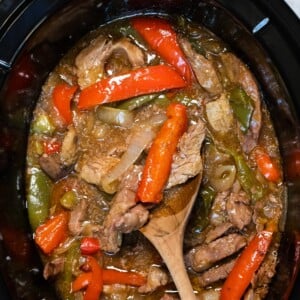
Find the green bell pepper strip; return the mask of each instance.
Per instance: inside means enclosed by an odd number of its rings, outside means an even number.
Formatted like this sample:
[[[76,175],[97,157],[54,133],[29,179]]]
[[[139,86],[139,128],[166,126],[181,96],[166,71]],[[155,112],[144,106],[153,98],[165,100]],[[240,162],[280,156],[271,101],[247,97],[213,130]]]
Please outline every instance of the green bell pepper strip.
[[[253,101],[247,94],[244,90],[244,89],[238,86],[232,89],[229,96],[229,101],[234,113],[240,124],[242,132],[246,132],[249,128],[251,120],[252,115],[254,110]]]
[[[44,114],[41,114],[35,118],[33,122],[31,127],[31,131],[34,133],[42,134],[46,134],[50,135],[54,132],[55,128],[55,127],[51,122],[48,116]]]
[[[159,94],[147,94],[149,95],[145,95],[134,97],[121,103],[121,104],[116,107],[119,109],[125,109],[131,111],[144,105],[150,102],[159,96],[157,95]]]
[[[31,169],[32,174],[29,175],[27,197],[27,207],[28,211],[29,221],[33,230],[34,230],[41,224],[45,221],[48,216],[49,212],[49,205],[50,201],[49,201],[52,188],[52,183],[50,179],[41,170],[36,168]]]

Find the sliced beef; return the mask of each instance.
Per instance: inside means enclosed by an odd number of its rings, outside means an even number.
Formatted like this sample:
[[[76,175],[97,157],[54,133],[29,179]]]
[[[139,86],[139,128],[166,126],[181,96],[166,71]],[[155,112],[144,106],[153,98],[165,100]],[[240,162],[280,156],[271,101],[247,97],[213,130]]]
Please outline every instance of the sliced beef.
[[[82,199],[75,207],[71,212],[69,221],[68,226],[70,233],[75,236],[79,235],[82,231],[83,230],[82,223],[84,221],[86,214],[88,205],[86,200],[84,199]]]
[[[71,165],[75,164],[76,161],[78,156],[77,141],[77,135],[74,126],[70,126],[68,129],[67,133],[66,133],[62,143],[62,146],[60,154],[60,158],[64,165]]]
[[[100,234],[101,244],[102,249],[107,252],[111,253],[115,253],[119,251],[122,239],[122,230],[129,233],[129,229],[137,229],[145,224],[148,218],[148,212],[146,212],[144,208],[139,205],[136,206],[136,193],[128,189],[124,188],[124,189],[118,192],[113,199],[111,207],[108,214],[105,218],[103,224],[103,228]]]
[[[60,256],[62,257],[58,257],[52,260],[47,262],[44,267],[43,274],[43,276],[46,280],[57,275],[58,274],[63,271],[64,267],[64,263],[65,261],[64,257]]]
[[[219,192],[216,196],[213,203],[210,216],[210,223],[213,225],[217,226],[225,222],[226,222],[227,218],[226,207],[227,198],[229,194],[229,191],[225,191],[223,192]]]
[[[115,224],[115,228],[121,232],[124,233],[129,233],[133,231],[137,230],[143,226],[148,220],[149,216],[149,212],[143,205],[139,204],[132,208],[127,212],[123,215],[120,218]]]
[[[222,236],[229,230],[233,227],[233,226],[234,225],[229,222],[224,222],[211,229],[207,232],[205,242],[208,243],[209,243],[218,238]]]
[[[222,94],[217,100],[211,101],[207,103],[205,109],[206,109],[206,113],[207,119],[211,128],[217,133],[222,134],[226,134],[233,130],[234,122],[234,117],[230,105],[228,97],[224,94]]]
[[[228,52],[221,54],[221,60],[225,67],[228,76],[231,82],[240,85],[251,98],[254,102],[254,110],[251,121],[250,128],[245,136],[241,135],[243,148],[245,151],[249,153],[257,143],[262,122],[262,118],[261,105],[260,95],[257,83],[254,77],[248,68],[244,64],[244,63],[240,60],[233,54]]]
[[[205,287],[219,281],[220,280],[227,278],[228,275],[231,271],[235,263],[235,260],[232,260],[228,262],[212,268],[208,270],[203,273],[198,277],[198,281],[201,287]]]
[[[107,156],[99,153],[99,154],[91,157],[90,155],[86,155],[82,156],[75,167],[76,171],[79,173],[79,177],[86,181],[86,182],[97,185],[97,186],[101,187],[101,180],[104,175],[113,167],[120,161],[118,158],[111,156]]]
[[[252,219],[252,210],[250,206],[250,199],[248,195],[243,191],[242,190],[238,192],[232,192],[229,196],[226,203],[226,208],[228,216],[229,221],[235,226],[239,229],[242,229],[250,223]]]
[[[216,70],[212,62],[206,58],[202,55],[193,50],[191,44],[187,40],[183,39],[181,41],[181,45],[190,63],[198,81],[201,86],[212,95],[216,95],[221,93],[223,89]]]
[[[190,126],[187,131],[183,135],[180,140],[177,149],[177,153],[174,155],[172,164],[171,171],[167,184],[167,188],[186,182],[190,178],[195,176],[201,172],[203,167],[200,153],[202,144],[205,137],[206,128],[203,121],[199,120],[196,124]]]
[[[42,169],[49,177],[55,181],[57,181],[68,175],[72,171],[74,167],[73,165],[67,166],[62,163],[58,154],[52,154],[50,155],[42,155],[39,159],[39,163]]]
[[[147,277],[147,283],[144,285],[140,287],[138,291],[141,293],[150,293],[154,291],[160,287],[164,286],[168,283],[169,279],[169,277],[167,273],[161,268],[153,265],[153,266],[150,267]]]
[[[245,246],[247,242],[246,238],[238,234],[233,233],[218,239],[208,244],[202,245],[195,248],[189,251],[189,252],[186,256],[186,261],[188,266],[191,266],[193,270],[197,271],[197,272],[206,270],[210,267],[215,263],[235,253]]]
[[[123,175],[122,177],[118,188],[121,190],[121,189],[125,188],[129,189],[133,191],[137,191],[138,185],[142,174],[143,168],[143,166],[141,165],[134,165],[128,169]]]
[[[119,52],[120,50],[124,51],[129,62],[133,68],[144,65],[144,56],[142,50],[133,44],[127,39],[123,38],[115,43],[111,41],[107,40],[104,37],[100,36],[95,39],[85,48],[78,54],[75,60],[75,64],[77,68],[78,83],[82,89],[98,81],[104,74],[105,68],[105,64],[113,52]],[[112,73],[107,75],[113,75]]]

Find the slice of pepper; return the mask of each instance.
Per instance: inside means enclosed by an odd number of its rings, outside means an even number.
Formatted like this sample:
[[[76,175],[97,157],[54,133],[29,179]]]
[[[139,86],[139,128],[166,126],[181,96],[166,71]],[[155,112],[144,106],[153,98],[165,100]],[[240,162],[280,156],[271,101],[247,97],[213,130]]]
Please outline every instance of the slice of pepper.
[[[186,86],[186,82],[182,78],[173,68],[167,65],[157,65],[136,69],[122,75],[105,78],[86,88],[80,93],[78,104],[78,109],[88,109],[100,104],[118,101],[145,94],[149,94],[175,88],[181,88]]]

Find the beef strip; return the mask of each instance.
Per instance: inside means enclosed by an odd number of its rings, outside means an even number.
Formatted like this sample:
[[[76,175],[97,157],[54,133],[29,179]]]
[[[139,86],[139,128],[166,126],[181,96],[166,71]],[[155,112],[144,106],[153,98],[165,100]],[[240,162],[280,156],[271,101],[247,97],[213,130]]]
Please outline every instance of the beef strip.
[[[128,189],[124,188],[115,195],[110,209],[107,215],[104,220],[102,229],[100,233],[101,245],[102,249],[110,253],[115,253],[119,251],[123,232],[129,233],[133,230],[137,230],[145,224],[148,219],[149,213],[141,204],[136,205],[136,193]]]
[[[220,280],[227,278],[228,275],[231,271],[235,263],[235,260],[230,260],[232,261],[227,262],[216,267],[210,269],[199,275],[198,280],[199,284],[201,287],[205,287]]]
[[[238,234],[234,233],[220,238],[208,244],[202,245],[199,246],[190,250],[186,256],[187,265],[192,267],[196,272],[203,271],[207,269],[217,262],[235,253],[245,246],[247,242],[246,238]]]
[[[39,163],[42,169],[49,177],[55,181],[57,181],[68,175],[72,171],[74,166],[73,165],[67,166],[62,163],[58,154],[45,155],[44,153],[39,159]]]
[[[160,287],[164,286],[168,283],[169,279],[169,277],[167,273],[161,268],[153,265],[154,266],[151,266],[148,272],[146,284],[140,287],[139,287],[138,291],[141,293],[150,293],[154,291]]]
[[[123,50],[126,54],[131,65],[134,68],[138,66],[142,66],[144,63],[144,56],[142,50],[133,44],[126,38],[121,39],[115,43],[106,39],[102,36],[100,36],[95,39],[85,48],[78,54],[75,60],[75,64],[77,68],[78,83],[82,89],[98,81],[103,74],[104,73],[105,63],[111,54],[119,49]]]
[[[142,174],[143,168],[143,166],[141,165],[132,165],[122,176],[121,180],[119,184],[118,189],[121,190],[124,188],[127,188],[133,191],[137,191],[138,185]]]
[[[248,130],[246,135],[241,134],[240,137],[242,140],[243,150],[249,153],[257,143],[259,135],[262,122],[261,102],[260,97],[258,86],[254,77],[248,68],[244,64],[241,60],[240,60],[233,54],[228,52],[221,54],[221,59],[224,66],[227,72],[230,81],[236,84],[239,84],[252,99],[254,102],[254,109],[251,120],[250,129]]]
[[[58,274],[63,271],[64,267],[65,258],[61,256],[47,262],[44,267],[43,274],[43,276],[46,280],[57,275]]]
[[[94,156],[89,155],[85,155],[81,157],[75,167],[76,171],[79,173],[79,177],[89,183],[94,184],[101,187],[101,180],[106,173],[121,160],[117,158],[112,156],[107,156],[100,153]]]
[[[205,242],[208,243],[209,243],[218,238],[222,236],[229,230],[233,227],[233,226],[234,225],[229,222],[224,222],[209,230],[206,235]]]
[[[120,218],[115,224],[115,228],[121,232],[124,233],[129,233],[133,231],[137,230],[143,226],[147,221],[149,217],[149,212],[143,205],[139,204],[138,204],[123,215]]]
[[[250,198],[244,191],[240,190],[239,192],[232,192],[229,196],[226,203],[226,208],[228,216],[229,221],[240,230],[242,229],[250,223],[252,219],[252,210],[250,206]]]
[[[227,220],[226,209],[226,200],[229,194],[229,191],[225,191],[223,192],[219,192],[216,196],[213,203],[210,216],[210,223],[213,225],[217,226],[223,223]]]
[[[224,135],[229,133],[229,131],[232,135],[232,130],[234,126],[234,118],[232,110],[230,106],[229,100],[227,96],[223,93],[217,100],[211,101],[206,104],[206,114],[209,124],[214,131],[220,134]]]
[[[174,156],[171,168],[171,171],[166,187],[167,188],[186,182],[190,178],[195,176],[201,172],[203,167],[200,152],[203,141],[205,137],[206,128],[204,123],[201,119],[195,124],[190,126],[187,131],[182,136],[177,147],[177,151]]]
[[[68,226],[70,233],[75,236],[79,235],[82,231],[83,230],[82,223],[84,221],[88,205],[86,200],[84,199],[82,199],[75,207],[71,212],[69,221]]]
[[[191,44],[185,39],[181,39],[180,43],[190,63],[198,81],[201,86],[212,95],[216,95],[221,93],[223,89],[221,84],[216,70],[212,62],[206,58],[202,55],[193,50]]]
[[[71,165],[75,164],[76,161],[78,156],[77,141],[77,135],[74,126],[70,126],[67,132],[64,137],[60,154],[61,161],[66,165]]]

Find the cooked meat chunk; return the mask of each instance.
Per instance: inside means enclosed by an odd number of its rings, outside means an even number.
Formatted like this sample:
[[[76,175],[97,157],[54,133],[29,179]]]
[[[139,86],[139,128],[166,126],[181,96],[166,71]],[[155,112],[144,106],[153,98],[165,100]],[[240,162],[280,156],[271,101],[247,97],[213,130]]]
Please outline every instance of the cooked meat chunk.
[[[250,152],[257,143],[261,126],[262,119],[261,104],[260,95],[256,81],[254,77],[244,63],[237,58],[234,54],[230,53],[221,53],[221,59],[225,67],[228,76],[231,82],[239,84],[252,99],[254,102],[254,110],[251,121],[250,127],[245,138],[242,142],[244,150]],[[243,137],[243,135],[240,136]]]
[[[206,114],[209,124],[215,132],[222,134],[225,134],[229,132],[229,131],[233,129],[234,122],[234,118],[230,105],[229,100],[225,94],[222,94],[221,97],[214,101],[211,101],[206,104]]]
[[[92,156],[85,155],[79,160],[75,167],[76,171],[79,173],[79,177],[86,181],[86,182],[97,185],[101,187],[101,180],[104,175],[113,167],[119,162],[119,159],[115,157],[110,156],[106,156],[102,154],[101,154],[91,157]]]
[[[142,227],[147,221],[149,217],[149,212],[143,205],[139,204],[140,205],[137,205],[132,208],[122,216],[120,218],[115,224],[115,228],[121,232],[124,233],[129,233]]]
[[[74,126],[70,126],[63,140],[60,155],[61,161],[66,165],[70,165],[75,164],[76,161],[78,156],[77,145],[77,137],[76,132]]]
[[[205,270],[210,267],[215,263],[237,252],[246,245],[247,241],[244,237],[238,234],[229,234],[228,236],[222,237],[208,244],[202,245],[195,248],[189,251],[189,252],[186,256],[186,261],[188,265],[192,267],[192,269],[198,272]]]
[[[143,168],[143,166],[141,165],[134,165],[126,171],[123,175],[122,177],[118,188],[121,190],[121,189],[125,188],[129,189],[133,191],[137,191],[138,185],[142,174]]]
[[[205,287],[220,280],[227,278],[228,275],[232,269],[235,263],[235,260],[231,260],[231,261],[212,268],[208,270],[203,273],[198,277],[198,281],[201,287]]]
[[[65,261],[64,257],[58,257],[50,261],[48,261],[44,267],[43,273],[43,277],[47,280],[47,279],[56,275],[63,271],[64,267],[64,263]]]
[[[160,287],[165,285],[168,283],[169,279],[168,275],[167,274],[164,270],[159,267],[155,266],[151,266],[147,277],[147,283],[143,286],[140,287],[139,290],[140,293],[150,293],[154,291]]]
[[[203,121],[199,120],[197,124],[191,125],[188,129],[188,131],[184,133],[179,142],[178,146],[178,150],[174,156],[172,164],[171,171],[167,184],[167,188],[186,182],[190,178],[195,176],[201,172],[203,167],[200,152],[203,141],[205,137],[206,128]]]
[[[228,215],[229,221],[235,226],[239,229],[242,229],[250,223],[252,218],[252,210],[249,205],[250,205],[250,199],[248,195],[243,191],[242,190],[237,193],[236,192],[232,192],[229,196],[226,203],[226,208]]]
[[[75,60],[75,64],[77,68],[78,83],[82,89],[94,83],[101,78],[103,74],[104,64],[105,59],[109,56],[111,50],[112,42],[107,40],[102,36],[100,36],[95,39],[91,41],[89,45],[80,52],[77,56]]]
[[[217,226],[225,222],[227,218],[226,213],[226,200],[229,194],[229,191],[225,191],[223,192],[219,192],[216,196],[213,203],[211,211],[210,220],[211,224]]]
[[[181,41],[181,45],[184,51],[187,56],[190,63],[200,85],[207,91],[212,95],[216,95],[221,93],[223,89],[221,84],[216,70],[212,62],[206,58],[202,55],[193,50],[191,44],[187,40],[183,39]]]
[[[69,166],[67,166],[62,163],[58,154],[54,154],[50,155],[44,155],[39,158],[39,163],[42,169],[49,177],[55,181],[57,181],[62,178],[69,174],[73,169],[73,165]]]
[[[70,217],[68,225],[69,230],[71,233],[71,234],[75,236],[80,234],[82,231],[83,230],[82,223],[84,221],[87,209],[87,201],[84,199],[82,199],[75,207],[71,212],[70,215]]]
[[[142,66],[144,63],[144,56],[142,50],[141,50],[127,39],[123,38],[115,43],[107,40],[102,36],[100,36],[90,42],[90,45],[83,49],[77,56],[75,62],[77,69],[78,82],[81,88],[82,89],[98,81],[104,74],[105,63],[112,53],[115,51],[121,50],[125,52],[130,63],[132,67]]]
[[[208,243],[209,243],[225,234],[227,231],[233,227],[233,226],[234,225],[229,222],[225,222],[218,225],[212,229],[207,232],[205,242]]]
[[[101,246],[103,250],[107,252],[114,253],[118,252],[120,247],[121,243],[122,234],[120,230],[116,228],[116,224],[120,221],[120,218],[124,216],[128,211],[136,205],[135,197],[135,192],[125,188],[118,192],[115,196],[112,202],[108,215],[104,219],[102,232],[100,232],[101,236],[99,237],[101,241]]]

